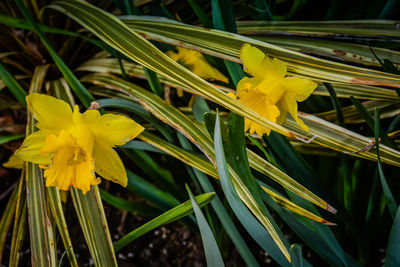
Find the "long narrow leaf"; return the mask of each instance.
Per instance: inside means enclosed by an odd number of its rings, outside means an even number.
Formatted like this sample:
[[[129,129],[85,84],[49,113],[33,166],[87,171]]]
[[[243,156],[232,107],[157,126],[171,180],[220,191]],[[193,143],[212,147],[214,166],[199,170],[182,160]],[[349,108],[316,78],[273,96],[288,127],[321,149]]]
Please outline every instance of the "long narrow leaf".
[[[115,251],[119,251],[133,241],[144,234],[158,227],[169,223],[175,221],[192,213],[193,211],[191,202],[189,200],[185,202],[166,212],[145,224],[139,227],[123,237],[119,240],[114,243],[114,247]],[[194,197],[201,208],[206,205],[212,200],[216,193],[207,193]]]
[[[199,226],[205,253],[207,264],[208,267],[214,267],[225,266],[217,244],[212,231],[209,225],[193,195],[188,186],[186,184],[186,188],[189,194],[190,199],[197,221]]]

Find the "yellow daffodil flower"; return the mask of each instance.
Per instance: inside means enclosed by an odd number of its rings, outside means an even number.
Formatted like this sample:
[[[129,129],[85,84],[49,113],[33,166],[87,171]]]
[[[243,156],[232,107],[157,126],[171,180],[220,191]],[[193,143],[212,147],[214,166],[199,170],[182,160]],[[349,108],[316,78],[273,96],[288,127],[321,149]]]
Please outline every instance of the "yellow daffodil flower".
[[[228,78],[223,75],[220,71],[212,66],[207,62],[205,58],[200,52],[181,47],[177,47],[178,53],[172,51],[168,51],[166,54],[171,58],[181,64],[185,66],[195,74],[200,77],[207,80],[214,81],[214,80],[221,81],[225,83],[229,83]]]
[[[82,114],[76,104],[73,111],[68,103],[47,95],[34,93],[26,97],[29,110],[37,121],[36,127],[40,130],[33,133],[26,138],[21,146],[15,153],[20,159],[37,164],[43,169],[46,180],[46,186],[56,186],[61,190],[68,190],[71,185],[76,188],[81,189],[84,194],[90,190],[90,186],[100,184],[100,179],[95,177],[95,172],[101,176],[123,186],[127,186],[127,175],[123,163],[112,147],[122,145],[129,141],[142,132],[144,128],[132,120],[124,116],[111,114],[101,115],[98,110],[88,110]]]
[[[243,62],[245,72],[253,76],[252,78],[246,77],[239,81],[237,88],[237,94],[233,96],[244,104],[272,122],[283,123],[286,117],[288,111],[302,129],[307,130],[309,129],[297,115],[297,103],[306,100],[317,86],[317,83],[310,80],[294,77],[286,77],[287,71],[286,64],[277,58],[272,59],[267,56],[259,49],[248,44],[244,44],[241,49],[240,53],[240,57]],[[258,135],[269,134],[271,130],[245,118],[245,131],[249,130],[250,134],[256,132]]]

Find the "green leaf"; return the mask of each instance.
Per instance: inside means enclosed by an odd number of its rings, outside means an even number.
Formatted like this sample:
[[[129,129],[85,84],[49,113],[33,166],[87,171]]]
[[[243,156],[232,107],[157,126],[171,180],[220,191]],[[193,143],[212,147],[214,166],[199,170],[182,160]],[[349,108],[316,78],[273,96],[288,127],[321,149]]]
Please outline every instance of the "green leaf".
[[[191,202],[189,200],[185,202],[166,212],[145,224],[139,227],[123,237],[119,240],[114,243],[114,248],[117,252],[132,242],[139,237],[148,232],[156,228],[180,219],[192,213],[193,211]],[[200,207],[207,205],[214,197],[216,193],[206,193],[195,197],[196,200]]]
[[[271,235],[253,216],[248,210],[241,200],[231,180],[225,160],[225,154],[222,141],[219,117],[217,113],[217,118],[214,130],[214,137],[216,157],[217,168],[223,191],[229,203],[235,214],[244,227],[258,244],[266,251],[282,266],[289,266],[290,255],[286,254],[284,255],[282,251],[276,245],[274,240]]]
[[[117,208],[121,210],[128,211],[132,213],[141,215],[142,216],[151,217],[155,216],[159,214],[158,210],[155,209],[147,205],[144,205],[139,203],[135,203],[131,201],[126,200],[122,198],[117,197],[111,194],[104,190],[100,189],[101,198],[108,203]]]
[[[290,248],[290,253],[292,261],[292,267],[303,267],[303,263],[302,250],[301,246],[297,244],[293,244]]]
[[[205,253],[207,264],[208,267],[214,267],[225,266],[217,244],[213,234],[209,225],[193,195],[188,185],[186,183],[186,188],[188,192],[190,199],[199,227]]]
[[[24,175],[22,174],[18,184],[17,199],[15,214],[14,224],[11,242],[10,254],[9,259],[9,266],[18,266],[19,260],[21,253],[22,244],[26,237],[27,213],[27,206],[25,186],[26,186],[25,182]]]
[[[324,85],[328,91],[330,95],[331,101],[333,106],[336,111],[337,120],[339,125],[343,127],[345,126],[344,121],[343,113],[342,112],[340,103],[338,99],[335,91],[332,85],[328,83],[324,83]]]
[[[12,191],[11,195],[6,204],[0,220],[0,259],[1,261],[3,251],[6,243],[6,236],[13,220],[17,204],[17,197],[18,187],[15,187]]]
[[[375,131],[375,124],[374,120],[368,112],[366,108],[362,105],[362,103],[355,98],[354,97],[350,97],[350,99],[353,103],[359,112],[361,116],[362,116],[369,127],[372,131]],[[396,149],[397,149],[397,147],[395,143],[386,135],[384,130],[379,126],[379,130],[380,138],[382,138],[382,141],[384,144]]]
[[[15,134],[17,135],[1,136],[0,137],[0,145],[1,145],[10,141],[16,140],[24,137],[26,135],[22,134]]]
[[[377,109],[375,109],[374,120],[375,143],[378,162],[378,167],[379,175],[382,187],[386,201],[387,202],[389,211],[393,218],[396,216],[396,212],[398,208],[397,202],[394,198],[389,186],[386,180],[383,170],[382,164],[380,160],[380,153],[379,148],[380,144],[380,120],[379,113]]]
[[[326,189],[321,187],[315,173],[302,157],[295,152],[285,137],[272,133],[268,137],[264,136],[267,143],[289,174],[298,180],[312,190],[325,198],[330,199]],[[344,265],[348,264],[343,250],[332,232],[327,226],[315,223],[309,220],[305,221],[302,217],[298,219],[310,226],[316,232],[312,233],[306,232],[304,238],[310,238],[306,236],[314,235],[316,239],[324,240],[323,241],[329,250],[322,250],[318,249],[319,244],[313,241],[314,249],[328,256],[323,256],[330,259],[331,262],[337,262],[338,259]],[[306,208],[316,214],[318,214],[318,211],[308,203],[288,192],[293,202]],[[293,227],[302,227],[294,225]],[[296,233],[300,234],[297,230]]]
[[[213,24],[215,29],[224,30],[230,32],[236,32],[235,14],[234,15],[233,6],[231,0],[212,0],[211,2],[212,16]]]
[[[273,20],[273,17],[268,4],[267,1],[263,0],[254,0],[254,2],[257,12],[259,16],[259,19],[264,20]]]
[[[400,206],[397,210],[390,233],[388,243],[386,254],[385,263],[385,267],[395,267],[400,265]]]
[[[0,61],[0,77],[9,89],[10,91],[15,97],[23,107],[26,107],[26,103],[25,98],[27,94],[26,93],[16,80],[8,71]]]
[[[204,114],[211,111],[205,99],[199,96],[195,96],[195,99],[192,110],[193,114],[195,117],[197,121],[204,122]]]
[[[207,15],[204,12],[196,3],[194,0],[188,0],[188,2],[191,7],[198,18],[203,25],[204,27],[208,28],[212,28],[213,26],[212,22],[211,21]]]
[[[255,258],[238,231],[221,201],[217,194],[215,198],[211,203],[211,207],[212,206],[216,214],[228,235],[231,239],[239,253],[242,257],[245,262],[248,266],[259,266]],[[194,174],[202,188],[206,192],[215,192],[214,188],[206,175],[193,167]],[[181,135],[178,135],[179,140],[183,148],[191,150],[191,146],[188,140]]]
[[[397,0],[388,0],[384,6],[380,14],[379,15],[379,19],[388,19],[392,18],[396,11],[399,7],[399,1]]]
[[[163,97],[164,93],[162,86],[158,77],[156,73],[153,71],[147,68],[144,68],[144,71],[147,78],[149,84],[153,92],[157,95],[161,97]]]

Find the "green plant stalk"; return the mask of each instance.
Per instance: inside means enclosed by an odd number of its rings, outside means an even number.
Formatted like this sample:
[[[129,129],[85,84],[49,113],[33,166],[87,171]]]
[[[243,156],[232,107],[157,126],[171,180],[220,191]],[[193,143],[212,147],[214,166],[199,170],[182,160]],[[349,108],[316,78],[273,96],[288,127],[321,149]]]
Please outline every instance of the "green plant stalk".
[[[14,215],[18,201],[18,196],[17,191],[18,193],[18,187],[15,187],[12,191],[9,199],[5,207],[4,211],[0,220],[0,260],[1,262],[2,254],[4,249],[6,236],[8,231],[15,216]]]

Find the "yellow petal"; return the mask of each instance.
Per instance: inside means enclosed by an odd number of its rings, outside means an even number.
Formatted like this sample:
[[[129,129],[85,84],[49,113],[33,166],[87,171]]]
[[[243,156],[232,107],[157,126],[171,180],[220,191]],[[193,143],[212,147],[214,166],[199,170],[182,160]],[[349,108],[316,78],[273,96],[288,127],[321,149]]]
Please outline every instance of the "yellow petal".
[[[267,77],[270,76],[280,79],[284,78],[287,72],[287,68],[286,63],[276,58],[270,59],[272,58],[266,57],[262,63],[263,69],[264,67],[264,72]]]
[[[262,65],[263,61],[264,61],[265,55],[262,51],[255,47],[250,45],[251,44],[243,44],[240,51],[240,59],[243,61],[244,71],[248,73],[254,77],[261,77],[265,75],[265,71]]]
[[[100,144],[96,144],[95,148],[94,146],[93,157],[95,166],[95,170],[98,174],[104,178],[112,181],[126,187],[127,183],[127,176],[125,168],[120,158],[116,152],[110,147]]]
[[[19,149],[14,153],[23,160],[31,162],[37,164],[41,164],[46,165],[50,163],[50,156],[43,155],[40,153],[41,149],[45,146],[46,141],[46,137],[51,133],[44,130],[40,130],[33,133],[27,137],[25,139],[23,143]]]
[[[7,168],[9,168],[22,169],[23,167],[24,161],[20,158],[14,154],[12,154],[7,162],[3,163],[2,165]]]
[[[221,81],[225,83],[229,83],[228,78],[223,75],[220,71],[212,66],[205,58],[200,52],[181,47],[177,47],[178,53],[175,53],[169,50],[166,54],[174,60],[180,63],[189,69],[198,76],[204,79],[211,80],[211,81],[216,80]]]
[[[111,114],[107,114],[102,116],[98,119],[97,124],[91,126],[90,129],[94,136],[96,142],[95,147],[99,142],[103,145],[111,147],[117,145],[122,145],[131,140],[141,133],[145,129],[134,121],[124,116]],[[87,112],[85,112],[84,115],[85,117]]]
[[[232,98],[237,99],[238,96],[234,93],[233,92],[229,92],[226,94]]]
[[[174,51],[167,51],[166,54],[168,56],[175,61],[177,61],[181,58],[180,57],[179,53],[175,53]]]
[[[295,94],[295,100],[299,102],[301,102],[307,99],[311,94],[317,86],[318,84],[313,81],[296,77],[287,77],[283,79],[282,84],[285,89],[289,92]]]
[[[240,57],[243,62],[244,67],[244,71],[250,74],[254,77],[259,78],[269,78],[282,79],[286,75],[287,71],[286,63],[276,58],[272,59],[267,56],[259,49],[249,44],[244,44],[240,51]]]
[[[205,58],[201,55],[201,57],[194,63],[189,65],[192,72],[199,76],[200,77],[207,80],[214,81],[214,80],[221,81],[225,83],[229,83],[229,82],[228,78],[223,75],[220,71],[207,62]]]
[[[32,113],[38,122],[36,126],[40,129],[45,129],[57,131],[64,129],[72,124],[72,111],[70,106],[65,102],[44,94],[33,93],[26,97],[26,100],[31,113]]]
[[[90,129],[94,127],[98,124],[100,117],[99,111],[95,110],[88,110],[83,114],[79,113],[79,108],[77,105],[74,107],[73,118],[73,125],[67,130],[76,140],[77,144],[85,150],[91,153],[95,142],[94,136]]]
[[[293,93],[286,93],[282,98],[280,101],[280,104],[285,111],[289,112],[302,129],[308,131],[308,127],[299,117],[298,119],[297,111],[298,107],[297,106],[296,95]]]

